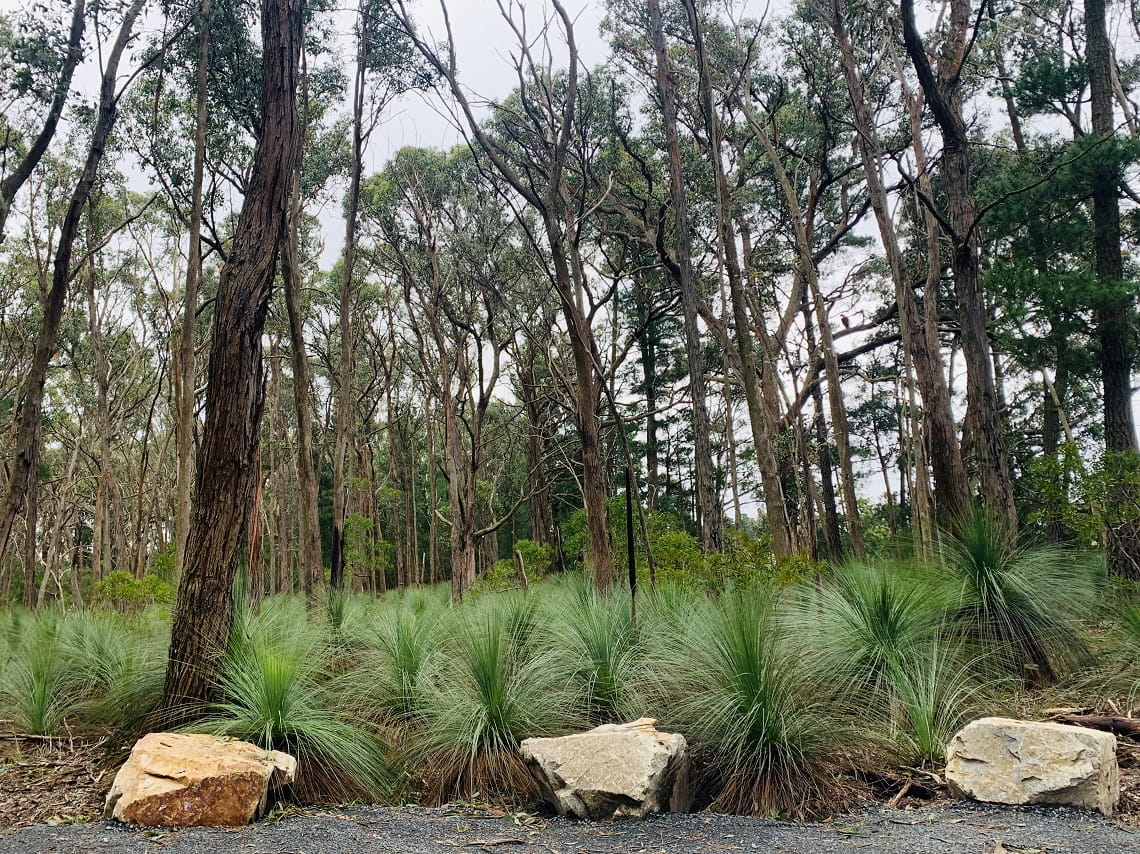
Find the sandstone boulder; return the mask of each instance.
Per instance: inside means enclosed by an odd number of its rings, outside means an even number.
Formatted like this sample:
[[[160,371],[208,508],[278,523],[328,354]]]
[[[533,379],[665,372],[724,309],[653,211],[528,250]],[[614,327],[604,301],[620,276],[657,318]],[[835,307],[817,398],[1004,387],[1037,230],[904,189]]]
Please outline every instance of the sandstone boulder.
[[[1112,734],[1077,726],[994,717],[973,721],[954,736],[947,748],[946,779],[953,793],[983,801],[1007,804],[1054,804],[1094,810],[1111,815],[1120,797],[1119,772],[1115,754],[1116,740]]]
[[[150,733],[136,743],[126,763],[120,769],[107,796],[106,814],[120,821],[148,826],[172,827],[245,825],[264,812],[269,790],[291,782],[295,778],[297,764],[295,758],[279,751],[267,751],[247,742],[197,734]]]
[[[559,738],[533,738],[522,741],[521,752],[549,802],[560,814],[595,820],[623,816],[643,817],[652,812],[689,810],[692,800],[688,784],[689,762],[683,735],[659,732],[654,727],[655,719],[642,718],[632,723],[600,726],[590,731]]]

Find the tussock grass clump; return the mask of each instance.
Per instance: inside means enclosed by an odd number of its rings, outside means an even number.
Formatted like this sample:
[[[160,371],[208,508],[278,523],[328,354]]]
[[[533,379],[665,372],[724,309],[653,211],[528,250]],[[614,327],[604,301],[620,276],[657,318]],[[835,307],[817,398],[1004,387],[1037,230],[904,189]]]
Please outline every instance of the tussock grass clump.
[[[818,588],[804,587],[790,612],[788,630],[802,646],[812,669],[840,694],[861,707],[864,724],[887,735],[885,742],[904,763],[940,761],[947,740],[968,717],[981,686],[974,676],[980,660],[970,657],[941,620],[948,603],[948,591],[929,570],[914,564],[879,564],[842,566]]]
[[[446,641],[424,681],[422,730],[415,734],[411,757],[422,781],[422,796],[429,804],[478,796],[524,806],[536,804],[540,798],[537,787],[518,753],[519,742],[530,736],[564,734],[576,724],[571,694],[548,655],[534,654],[537,628],[533,605],[519,601],[521,597],[485,597],[468,613],[457,613],[446,628]]]
[[[354,711],[360,718],[388,727],[418,727],[422,715],[423,675],[432,664],[440,645],[439,623],[445,612],[438,604],[423,604],[405,600],[380,608],[361,638],[365,649],[355,667],[343,676],[337,686],[343,707]]]
[[[139,724],[159,703],[165,673],[167,640],[162,624],[142,615],[125,616],[105,611],[81,611],[68,614],[62,625],[62,650],[75,683],[82,688],[83,699],[77,708],[88,726],[110,726],[118,730],[126,730]]]
[[[378,800],[387,792],[387,761],[381,745],[373,734],[338,715],[328,676],[336,651],[326,632],[304,620],[304,602],[267,600],[259,615],[244,616],[242,631],[233,635],[220,685],[222,697],[208,716],[188,729],[231,736],[292,754],[298,761],[298,777],[293,794],[303,802],[346,801],[364,797]]]
[[[887,697],[888,731],[895,746],[897,758],[905,764],[939,765],[944,761],[946,745],[955,732],[972,719],[994,692],[998,683],[979,681],[976,675],[978,662],[958,643],[942,633],[911,649],[910,654],[892,666]]]
[[[74,671],[69,668],[61,630],[63,619],[57,611],[46,611],[34,614],[14,611],[9,628],[8,660],[3,670],[3,680],[0,684],[0,707],[20,732],[36,735],[55,735],[62,729],[67,718],[75,713],[75,707],[82,696],[82,687],[76,680]]]
[[[793,606],[788,627],[802,645],[817,670],[848,682],[851,690],[880,693],[887,689],[900,665],[914,654],[917,647],[929,643],[936,633],[941,600],[937,586],[910,568],[879,564],[844,566],[817,589],[805,585]]]
[[[637,681],[643,666],[644,650],[637,627],[632,623],[628,597],[618,594],[602,594],[590,587],[548,594],[543,604],[551,630],[549,641],[555,666],[577,692],[576,703],[590,722],[600,723],[634,719],[644,711],[644,702],[637,689]]]
[[[940,539],[938,559],[950,586],[951,600],[946,619],[965,639],[980,646],[986,654],[1006,670],[1020,675],[1026,664],[1037,668],[1043,681],[1054,683],[1060,674],[1083,659],[1088,652],[1081,624],[1092,612],[1100,593],[1100,574],[1094,562],[1070,550],[1056,545],[1022,547],[1007,527],[977,507]]]
[[[654,655],[654,694],[660,708],[667,709],[666,721],[693,742],[703,763],[701,782],[711,795],[713,808],[735,813],[800,817],[817,814],[835,805],[840,798],[835,772],[847,746],[840,714],[804,666],[800,650],[786,641],[772,603],[765,595],[755,594],[702,602],[693,611],[683,633],[671,643],[659,636]]]

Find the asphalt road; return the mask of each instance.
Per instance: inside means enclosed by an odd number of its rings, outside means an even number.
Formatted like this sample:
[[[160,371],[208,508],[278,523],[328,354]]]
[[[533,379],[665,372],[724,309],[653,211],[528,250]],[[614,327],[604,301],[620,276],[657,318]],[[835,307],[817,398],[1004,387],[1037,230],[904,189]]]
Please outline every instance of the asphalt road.
[[[29,854],[33,852],[103,852],[119,854],[221,854],[228,851],[249,854],[439,854],[450,851],[489,851],[498,854],[613,854],[761,851],[794,854],[867,851],[885,854],[1140,854],[1140,832],[1099,816],[1061,808],[1008,808],[954,802],[907,810],[875,806],[823,823],[788,823],[713,814],[671,815],[609,823],[591,823],[450,809],[358,807],[291,813],[238,830],[200,829],[146,831],[108,822],[54,826],[41,825],[0,832],[0,854]]]

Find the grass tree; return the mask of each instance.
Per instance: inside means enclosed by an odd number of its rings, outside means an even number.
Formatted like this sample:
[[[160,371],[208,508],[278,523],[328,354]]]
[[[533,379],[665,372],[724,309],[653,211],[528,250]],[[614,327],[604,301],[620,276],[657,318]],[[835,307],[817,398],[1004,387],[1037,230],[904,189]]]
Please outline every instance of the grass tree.
[[[717,809],[746,814],[804,816],[834,804],[839,794],[834,775],[848,748],[836,702],[822,694],[795,645],[787,643],[772,603],[765,596],[751,595],[704,602],[693,613],[680,637],[660,638],[654,654],[654,699],[667,711],[666,722],[683,733],[694,743],[702,764],[701,785]]]

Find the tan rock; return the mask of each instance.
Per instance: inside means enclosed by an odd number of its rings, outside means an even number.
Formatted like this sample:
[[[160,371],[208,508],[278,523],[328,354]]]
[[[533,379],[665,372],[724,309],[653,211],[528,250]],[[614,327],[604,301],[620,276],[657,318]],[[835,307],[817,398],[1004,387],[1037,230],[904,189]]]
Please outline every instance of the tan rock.
[[[689,761],[683,735],[659,732],[654,727],[654,719],[643,718],[631,723],[600,726],[590,731],[559,738],[531,738],[521,744],[521,753],[544,792],[547,800],[561,814],[593,819],[627,816],[643,817],[652,812],[689,810],[692,800],[688,784]]]
[[[954,736],[947,748],[946,779],[953,793],[983,801],[1010,804],[1052,804],[1095,810],[1110,816],[1119,800],[1120,787],[1115,735],[1082,727],[1046,722],[1034,722],[995,717],[973,721]]]
[[[297,765],[295,758],[281,751],[267,751],[247,742],[199,734],[149,733],[136,743],[127,761],[120,769],[107,796],[106,814],[120,821],[148,826],[173,827],[206,826],[244,826],[264,812],[269,790],[294,781]]]

